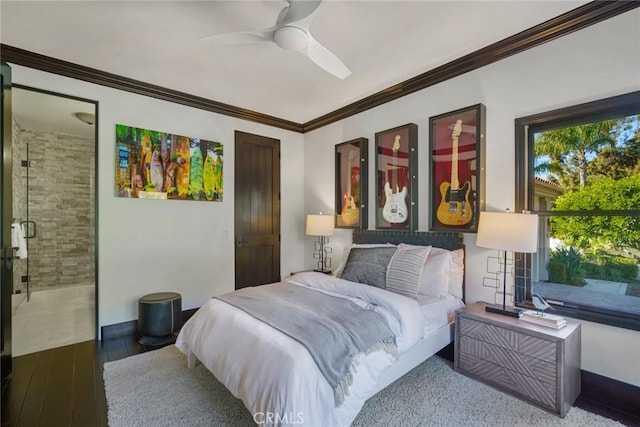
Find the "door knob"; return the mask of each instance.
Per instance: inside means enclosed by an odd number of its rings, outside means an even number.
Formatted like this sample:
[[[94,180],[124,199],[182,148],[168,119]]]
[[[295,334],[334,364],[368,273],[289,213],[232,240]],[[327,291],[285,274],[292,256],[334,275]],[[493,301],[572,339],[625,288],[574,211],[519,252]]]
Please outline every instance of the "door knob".
[[[239,238],[236,238],[236,246],[239,250],[241,248],[243,243],[244,243],[241,237],[237,237]]]
[[[238,249],[242,247],[243,244],[246,244],[250,242],[247,240],[243,240],[242,237],[237,237],[236,240],[236,246]]]

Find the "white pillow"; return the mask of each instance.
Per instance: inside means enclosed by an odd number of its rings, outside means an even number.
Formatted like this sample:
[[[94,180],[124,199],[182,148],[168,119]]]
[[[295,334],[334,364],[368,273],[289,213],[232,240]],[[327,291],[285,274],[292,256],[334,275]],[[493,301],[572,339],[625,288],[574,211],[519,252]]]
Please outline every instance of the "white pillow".
[[[464,267],[464,251],[461,249],[457,249],[459,250],[452,251],[452,269],[449,278],[449,293],[461,299],[463,298]]]
[[[464,251],[460,249],[452,251],[443,248],[431,247],[421,279],[421,286],[418,293],[424,295],[439,297],[448,293],[459,298],[463,298],[464,263]],[[421,247],[416,245],[400,244],[398,249]],[[440,255],[449,254],[449,257]]]
[[[448,287],[449,277],[449,273],[451,269],[451,254],[447,252],[443,252],[435,255],[429,253],[424,266],[420,280],[420,287],[418,291],[419,294],[437,297],[446,296],[449,292]]]
[[[364,248],[387,247],[395,247],[397,246],[389,243],[379,244],[359,244],[353,243],[352,245],[344,250],[341,259],[341,263],[337,269],[333,273],[335,277],[341,277],[342,272],[347,262],[350,252],[351,248]]]
[[[433,247],[429,255],[438,255],[444,253],[449,253],[451,256],[451,260],[450,269],[447,274],[448,278],[447,283],[448,293],[462,299],[463,295],[464,267],[464,251],[461,249],[451,251],[441,248],[437,248]]]

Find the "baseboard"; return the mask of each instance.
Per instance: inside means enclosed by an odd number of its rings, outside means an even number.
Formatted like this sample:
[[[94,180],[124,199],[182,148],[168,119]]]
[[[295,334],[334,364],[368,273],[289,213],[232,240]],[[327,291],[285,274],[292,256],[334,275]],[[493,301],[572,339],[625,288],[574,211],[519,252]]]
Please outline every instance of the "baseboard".
[[[137,334],[137,320],[133,320],[116,324],[103,326],[101,328],[101,334],[102,340],[114,339]],[[182,310],[182,320],[184,324],[199,308],[192,308],[194,309]]]
[[[101,327],[101,336],[103,341],[113,339],[134,335],[137,333],[137,320],[129,321],[111,325],[106,325]]]
[[[182,319],[183,323],[190,319],[195,313],[199,308],[192,308],[194,309],[184,310],[183,309],[182,315]]]
[[[454,361],[454,342],[451,342],[450,344],[444,347],[438,352],[435,354],[438,356],[453,363]]]
[[[587,371],[581,370],[581,393],[578,400],[589,402],[629,416],[636,422],[640,421],[640,415],[638,411],[640,407],[640,387]]]

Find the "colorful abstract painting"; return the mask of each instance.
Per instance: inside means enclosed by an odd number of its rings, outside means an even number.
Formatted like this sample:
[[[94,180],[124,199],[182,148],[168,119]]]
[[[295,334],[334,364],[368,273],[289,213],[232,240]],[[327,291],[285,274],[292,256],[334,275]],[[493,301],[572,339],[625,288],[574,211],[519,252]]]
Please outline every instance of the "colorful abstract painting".
[[[116,197],[212,201],[223,201],[223,143],[206,140],[116,124]]]

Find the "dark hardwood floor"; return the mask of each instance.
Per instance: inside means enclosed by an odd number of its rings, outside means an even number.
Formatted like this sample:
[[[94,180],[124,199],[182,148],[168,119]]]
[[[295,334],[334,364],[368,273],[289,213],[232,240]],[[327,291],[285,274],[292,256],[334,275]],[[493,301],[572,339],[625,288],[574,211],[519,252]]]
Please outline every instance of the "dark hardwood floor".
[[[136,335],[106,340],[102,342],[90,341],[25,355],[14,358],[13,372],[10,381],[2,388],[2,427],[15,426],[35,427],[40,426],[54,427],[75,426],[85,427],[96,426],[107,426],[107,407],[102,374],[103,364],[108,361],[113,361],[158,348],[146,348],[138,343]],[[640,415],[616,411],[581,395],[574,405],[583,409],[618,421],[629,426],[640,426]],[[445,351],[441,356],[449,358]]]
[[[2,427],[69,426],[107,426],[107,406],[105,397],[102,371],[104,362],[117,360],[150,350],[138,343],[135,335],[103,341],[89,341],[17,357],[13,359],[13,370],[10,381],[2,388]]]

